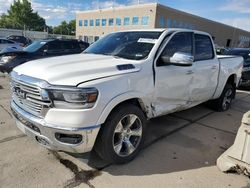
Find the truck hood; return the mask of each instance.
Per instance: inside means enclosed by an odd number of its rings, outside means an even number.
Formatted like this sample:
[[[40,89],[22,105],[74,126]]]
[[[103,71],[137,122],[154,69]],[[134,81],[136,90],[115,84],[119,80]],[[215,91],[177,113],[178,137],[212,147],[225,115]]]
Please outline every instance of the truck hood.
[[[139,61],[128,60],[120,58],[116,58],[111,56],[91,54],[78,54],[76,55],[71,55],[48,58],[41,59],[28,62],[16,67],[14,70],[19,75],[24,75],[44,80],[48,82],[53,85],[62,85],[77,86],[79,83],[101,78],[113,76],[123,74],[135,72],[139,71],[141,67]]]

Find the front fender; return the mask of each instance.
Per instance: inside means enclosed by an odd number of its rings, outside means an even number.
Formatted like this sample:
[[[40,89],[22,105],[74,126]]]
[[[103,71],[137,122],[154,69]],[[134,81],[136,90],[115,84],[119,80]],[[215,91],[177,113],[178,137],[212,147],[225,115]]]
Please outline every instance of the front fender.
[[[98,120],[97,124],[99,125],[104,123],[111,112],[116,106],[125,101],[131,99],[140,99],[145,107],[150,107],[150,105],[145,102],[145,96],[140,92],[134,92],[130,91],[132,92],[127,92],[119,95],[110,100],[108,104],[105,107]]]

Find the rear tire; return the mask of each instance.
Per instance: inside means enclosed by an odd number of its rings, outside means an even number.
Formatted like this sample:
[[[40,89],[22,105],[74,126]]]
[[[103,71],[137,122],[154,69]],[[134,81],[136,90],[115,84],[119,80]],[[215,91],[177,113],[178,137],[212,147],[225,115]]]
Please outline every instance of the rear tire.
[[[226,111],[230,108],[232,100],[234,99],[235,94],[235,90],[236,90],[231,84],[227,83],[225,86],[223,91],[221,95],[218,99],[211,101],[212,107],[214,110],[219,111]]]
[[[127,163],[128,162],[135,158],[135,157],[141,149],[143,145],[145,132],[146,122],[146,118],[144,114],[140,108],[134,105],[127,104],[119,107],[114,110],[109,116],[104,124],[101,128],[94,148],[96,152],[100,155],[100,157],[109,162],[117,164]]]

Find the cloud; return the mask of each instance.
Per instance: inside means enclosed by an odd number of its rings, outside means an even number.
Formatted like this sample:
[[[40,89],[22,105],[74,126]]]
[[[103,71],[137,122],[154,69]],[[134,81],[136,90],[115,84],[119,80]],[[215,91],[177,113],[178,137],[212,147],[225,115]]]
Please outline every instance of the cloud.
[[[1,4],[0,9],[0,15],[4,13],[7,13],[5,12],[9,9],[10,5],[13,3],[13,0],[0,0],[0,6]]]
[[[116,7],[120,7],[130,5],[134,5],[139,3],[142,4],[155,2],[157,1],[147,0],[128,0],[123,3],[119,3],[116,1],[108,0],[106,1],[92,1],[90,6],[89,6],[86,8],[91,10],[96,9],[102,9]]]
[[[250,18],[245,18],[237,17],[239,18],[227,19],[223,19],[219,21],[228,25],[232,25],[231,26],[239,28],[245,30],[250,31]]]
[[[219,10],[228,11],[236,12],[237,13],[250,13],[250,0],[227,0],[227,2],[224,6],[219,8]]]
[[[125,4],[120,3],[113,1],[100,1],[102,2],[98,1],[92,1],[90,6],[86,8],[88,9],[92,9],[90,10],[97,9],[103,9],[107,8],[118,7],[125,6]]]

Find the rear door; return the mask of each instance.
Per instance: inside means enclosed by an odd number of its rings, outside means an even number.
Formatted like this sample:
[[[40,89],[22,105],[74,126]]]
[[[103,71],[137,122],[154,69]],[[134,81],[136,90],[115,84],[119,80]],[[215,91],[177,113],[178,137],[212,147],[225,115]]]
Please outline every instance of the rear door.
[[[194,78],[191,90],[191,97],[193,102],[203,102],[208,100],[211,99],[216,89],[218,80],[219,68],[219,62],[215,55],[214,50],[214,49],[211,38],[207,35],[203,34],[194,34],[195,48],[195,56],[194,54],[195,61],[193,65],[194,67]]]
[[[192,84],[193,76],[193,66],[179,66],[168,64],[162,64],[160,58],[162,56],[166,56],[171,57],[177,52],[181,52],[186,53],[192,55],[193,53],[193,32],[179,32],[173,36],[163,49],[159,57],[156,61],[155,74],[155,100],[153,104],[154,108],[154,116],[162,115],[167,113],[181,110],[187,108],[191,105],[190,100],[190,88]]]

